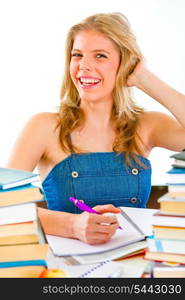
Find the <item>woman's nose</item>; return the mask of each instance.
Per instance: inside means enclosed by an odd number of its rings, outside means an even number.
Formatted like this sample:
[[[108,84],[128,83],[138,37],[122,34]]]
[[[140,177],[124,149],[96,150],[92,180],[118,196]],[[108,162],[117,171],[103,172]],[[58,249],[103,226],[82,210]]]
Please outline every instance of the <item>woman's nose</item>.
[[[89,59],[85,58],[82,58],[80,62],[80,69],[83,70],[91,70],[93,66],[92,67],[92,63]]]

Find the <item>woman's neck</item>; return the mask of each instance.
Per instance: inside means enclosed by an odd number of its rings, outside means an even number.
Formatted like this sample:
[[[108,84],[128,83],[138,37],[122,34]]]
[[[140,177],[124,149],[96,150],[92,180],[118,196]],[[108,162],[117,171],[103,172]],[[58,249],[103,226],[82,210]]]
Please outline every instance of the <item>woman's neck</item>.
[[[85,115],[85,127],[91,127],[95,130],[106,130],[112,128],[112,126],[113,122],[111,117],[112,113],[112,103],[108,102],[98,103],[87,102],[85,103],[81,102],[81,108],[82,108]]]

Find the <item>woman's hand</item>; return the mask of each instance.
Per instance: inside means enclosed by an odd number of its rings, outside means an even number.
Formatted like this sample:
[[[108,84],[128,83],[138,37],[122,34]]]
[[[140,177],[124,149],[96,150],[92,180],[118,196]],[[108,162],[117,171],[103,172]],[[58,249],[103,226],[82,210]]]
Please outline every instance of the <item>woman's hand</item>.
[[[137,64],[132,72],[128,77],[127,81],[127,85],[128,87],[135,86],[139,88],[140,88],[140,83],[142,80],[143,76],[146,76],[147,69],[146,62],[144,58],[141,58],[139,62]]]
[[[84,242],[92,245],[97,244],[101,244],[107,242],[114,234],[116,230],[119,226],[116,216],[111,216],[103,215],[103,213],[120,213],[120,209],[115,207],[112,205],[100,205],[93,207],[97,212],[101,213],[101,215],[84,212],[78,215],[75,215],[73,225],[72,223],[73,229],[74,237]]]

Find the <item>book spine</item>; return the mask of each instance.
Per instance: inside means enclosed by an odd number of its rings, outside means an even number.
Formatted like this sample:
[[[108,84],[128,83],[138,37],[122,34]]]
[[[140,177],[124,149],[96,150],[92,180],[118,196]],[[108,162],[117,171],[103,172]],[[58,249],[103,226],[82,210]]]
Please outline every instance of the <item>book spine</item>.
[[[47,264],[45,260],[27,260],[25,261],[16,261],[4,262],[0,262],[0,268],[16,267],[25,266],[43,266],[47,267]]]

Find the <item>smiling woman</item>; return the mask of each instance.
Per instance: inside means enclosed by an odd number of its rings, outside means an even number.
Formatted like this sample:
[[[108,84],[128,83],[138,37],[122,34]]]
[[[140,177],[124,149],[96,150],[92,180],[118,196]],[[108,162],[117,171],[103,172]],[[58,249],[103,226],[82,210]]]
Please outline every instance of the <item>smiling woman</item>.
[[[73,26],[69,31],[66,42],[66,56],[65,71],[61,91],[61,104],[58,113],[41,113],[34,116],[27,123],[15,145],[7,166],[31,171],[38,166],[47,200],[48,209],[39,208],[38,213],[46,233],[80,239],[89,244],[99,244],[107,242],[113,235],[119,226],[116,216],[108,216],[102,213],[120,213],[119,206],[146,207],[151,187],[151,166],[148,156],[154,147],[161,147],[175,151],[179,151],[185,148],[185,121],[184,117],[185,105],[185,96],[173,89],[148,70],[127,18],[121,13],[102,13],[88,17],[80,23]],[[156,112],[146,112],[134,102],[131,92],[133,86],[143,91],[161,104],[173,114],[173,118],[165,114]],[[82,213],[69,201],[70,197],[83,200],[101,214]]]
[[[73,142],[76,135],[75,126],[81,128],[85,117],[88,113],[88,106],[92,114],[92,109],[101,106],[100,112],[112,111],[112,117],[106,120],[106,114],[101,120],[102,125],[111,122],[109,128],[110,134],[114,126],[114,132],[108,136],[113,140],[105,140],[106,146],[109,145],[105,150],[103,144],[97,149],[93,149],[93,141],[89,147],[84,149],[86,151],[113,151],[122,152],[126,151],[126,159],[129,163],[129,157],[128,152],[138,163],[138,157],[133,154],[137,152],[143,156],[143,151],[139,147],[139,143],[135,143],[136,127],[138,120],[137,114],[143,110],[136,105],[132,99],[130,89],[127,85],[127,80],[128,76],[132,71],[139,60],[141,53],[131,30],[128,20],[123,14],[117,13],[111,14],[99,14],[89,17],[80,23],[72,27],[68,33],[66,47],[66,68],[61,93],[62,102],[60,112],[61,112],[60,125],[60,139],[63,148],[71,152],[80,150],[78,141],[74,141],[73,145],[68,137],[72,130]],[[90,135],[85,136],[85,128],[81,131],[81,135],[85,140]],[[92,136],[96,127],[96,113],[92,130]],[[92,79],[98,82],[88,83]],[[103,135],[102,127],[100,140]],[[70,117],[75,119],[70,121]],[[70,130],[69,122],[72,127]],[[83,141],[81,145],[85,146]]]

